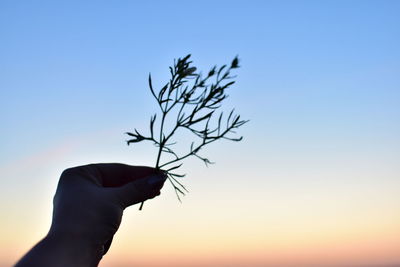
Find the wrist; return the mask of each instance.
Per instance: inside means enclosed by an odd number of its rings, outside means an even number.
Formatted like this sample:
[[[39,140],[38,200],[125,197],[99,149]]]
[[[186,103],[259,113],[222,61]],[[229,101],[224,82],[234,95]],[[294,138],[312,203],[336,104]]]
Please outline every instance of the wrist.
[[[103,247],[94,244],[89,242],[80,236],[76,236],[71,234],[66,234],[58,232],[54,232],[50,231],[49,233],[43,240],[47,245],[52,247],[56,255],[58,255],[59,259],[65,263],[59,265],[60,267],[67,266],[88,267],[97,266],[103,255]]]
[[[38,266],[49,267],[96,267],[101,259],[103,252],[103,248],[89,244],[76,237],[51,232],[30,250],[14,267],[34,267]]]

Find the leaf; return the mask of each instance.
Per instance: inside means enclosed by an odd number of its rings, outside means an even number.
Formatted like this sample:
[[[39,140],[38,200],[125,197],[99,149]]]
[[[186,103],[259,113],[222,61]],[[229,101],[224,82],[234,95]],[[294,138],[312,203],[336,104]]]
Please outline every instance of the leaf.
[[[182,190],[177,187],[173,188],[178,191],[179,191],[179,193],[183,194],[181,195],[185,195],[185,194]]]
[[[234,110],[233,108],[229,115],[227,120],[227,124],[228,124],[232,115],[233,115]]]
[[[125,133],[128,135],[134,137],[136,137],[138,135],[128,132]]]
[[[175,177],[182,178],[186,176],[186,174],[182,174],[170,173],[170,172],[167,174]]]
[[[151,75],[149,72],[148,84],[149,82],[149,87],[153,96],[157,99],[159,98],[157,98],[152,85]]]
[[[151,137],[153,138],[154,136],[154,125],[156,118],[157,114],[153,114],[155,115],[151,117],[150,124]]]
[[[239,66],[238,67],[239,60],[237,56],[236,56],[232,62],[231,64],[231,68],[238,68]]]
[[[219,70],[217,74],[219,76],[223,69],[225,69],[226,65],[223,65]]]
[[[223,86],[225,87],[223,87],[224,89],[234,84],[235,82],[236,81],[232,81],[230,82]]]
[[[214,112],[215,111],[212,111],[207,114],[197,119],[193,120],[191,120],[191,124],[195,124],[211,117]]]
[[[143,140],[135,139],[130,139],[132,140],[128,140],[127,143],[129,145],[132,143],[136,143],[141,141]]]
[[[169,177],[170,178],[175,182],[184,190],[187,192],[189,192],[183,184],[181,183],[176,179],[173,177],[184,177],[185,175],[174,174],[172,173],[168,173]]]
[[[166,100],[161,100],[160,103],[163,103],[174,100],[172,99],[164,99]]]
[[[215,73],[216,66],[215,66],[209,71],[208,76],[209,77],[213,76]]]
[[[169,172],[173,170],[177,169],[183,165],[183,163],[182,163],[178,165],[170,168],[166,170],[168,171],[166,172]]]
[[[183,58],[182,61],[187,61],[191,56],[191,54],[189,54]]]
[[[218,128],[220,128],[221,122],[223,116],[223,112],[221,112],[218,120]]]
[[[162,98],[165,92],[168,87],[168,84],[166,84],[160,91],[157,99],[158,99],[159,102],[163,101],[162,100]]]

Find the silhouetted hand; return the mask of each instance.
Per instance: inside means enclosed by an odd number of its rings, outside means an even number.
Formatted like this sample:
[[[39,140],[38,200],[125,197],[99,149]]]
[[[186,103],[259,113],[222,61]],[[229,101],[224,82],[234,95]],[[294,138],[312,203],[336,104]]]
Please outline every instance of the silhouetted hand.
[[[149,167],[138,167],[120,164],[93,164],[67,169],[62,173],[53,202],[54,206],[52,224],[48,235],[23,258],[15,267],[38,266],[96,266],[111,244],[112,239],[121,222],[123,211],[128,206],[136,204],[159,195],[166,178],[166,174]]]

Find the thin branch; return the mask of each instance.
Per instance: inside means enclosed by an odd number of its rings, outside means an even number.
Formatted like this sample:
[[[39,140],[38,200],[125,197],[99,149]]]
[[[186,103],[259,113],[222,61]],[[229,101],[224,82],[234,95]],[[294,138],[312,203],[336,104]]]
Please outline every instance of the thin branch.
[[[224,101],[228,96],[225,91],[234,84],[236,76],[231,75],[231,71],[239,67],[239,60],[236,56],[232,61],[230,65],[224,65],[220,67],[215,66],[210,69],[204,78],[200,72],[196,72],[196,67],[192,66],[192,61],[189,61],[191,54],[173,61],[173,66],[169,67],[170,73],[170,80],[160,90],[156,91],[153,86],[151,76],[149,73],[148,82],[151,93],[156,100],[161,110],[161,116],[157,117],[157,113],[150,117],[150,136],[145,136],[139,133],[136,129],[132,132],[126,133],[132,138],[126,142],[129,144],[136,143],[143,141],[151,141],[158,149],[157,157],[155,165],[156,169],[160,169],[171,166],[165,170],[179,200],[188,191],[182,183],[177,180],[186,176],[172,172],[182,167],[182,161],[187,158],[193,156],[198,158],[204,162],[207,166],[213,163],[208,158],[198,155],[199,151],[209,144],[222,139],[233,141],[241,141],[243,137],[233,137],[234,131],[249,121],[241,120],[239,115],[235,115],[233,109],[227,117],[220,111],[214,127],[213,124],[215,111],[219,109]],[[179,129],[187,129],[190,133],[200,140],[195,146],[195,141],[192,142],[189,151],[182,155],[180,155],[173,149],[176,142],[169,142],[175,135]],[[167,119],[171,117],[172,110],[176,116],[175,125],[167,132],[165,126]],[[174,158],[162,164],[162,157],[163,153],[170,154]],[[158,138],[155,138],[155,125],[159,124],[159,133]]]

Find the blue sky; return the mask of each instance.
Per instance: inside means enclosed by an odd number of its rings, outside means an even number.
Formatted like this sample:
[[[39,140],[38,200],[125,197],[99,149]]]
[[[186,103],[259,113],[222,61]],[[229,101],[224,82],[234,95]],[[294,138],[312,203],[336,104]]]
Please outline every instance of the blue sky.
[[[111,3],[106,1],[92,2],[37,3],[26,1],[15,2],[7,1],[1,3],[1,55],[1,114],[4,127],[2,134],[2,146],[8,157],[31,146],[38,148],[61,137],[107,127],[112,124],[129,125],[138,110],[151,108],[146,83],[147,74],[151,72],[161,82],[166,79],[167,69],[173,58],[192,53],[196,63],[203,68],[227,62],[238,54],[242,60],[237,87],[232,94],[232,103],[253,120],[252,127],[268,132],[274,131],[272,121],[279,121],[291,132],[305,131],[319,135],[322,126],[337,134],[353,133],[357,131],[370,132],[398,132],[398,116],[399,80],[396,75],[399,67],[399,34],[397,12],[400,5],[394,1],[332,1],[328,2],[310,1],[250,1],[245,4],[238,1],[197,2],[190,5],[177,1],[171,3],[166,1],[140,3],[130,2]]]
[[[205,171],[209,174],[229,172],[220,181],[227,182],[232,177],[251,175],[258,190],[266,194],[271,190],[285,194],[286,190],[314,192],[318,195],[335,189],[351,198],[351,192],[358,194],[360,204],[374,189],[388,198],[381,203],[382,207],[394,207],[384,216],[387,220],[400,204],[398,195],[400,164],[400,1],[98,1],[1,1],[0,6],[0,120],[2,127],[0,134],[0,167],[16,180],[0,179],[7,184],[7,190],[17,190],[19,183],[28,182],[30,167],[12,176],[14,168],[24,169],[24,162],[33,162],[55,164],[57,172],[72,164],[83,164],[95,161],[117,161],[152,165],[154,156],[146,147],[126,148],[124,132],[136,127],[143,130],[156,106],[147,88],[147,76],[150,71],[157,86],[168,78],[168,67],[175,58],[191,53],[196,66],[206,72],[211,66],[229,63],[237,54],[241,60],[237,83],[230,91],[226,106],[235,108],[244,118],[252,120],[240,132],[246,139],[239,144],[221,143],[209,148],[210,157],[218,163]],[[186,165],[199,173],[205,170],[199,161]],[[192,187],[207,188],[206,184],[192,180]],[[233,191],[249,187],[236,181]],[[49,177],[34,185],[38,188],[53,178]],[[43,165],[37,175],[50,175]],[[55,183],[51,182],[46,192],[53,192]],[[345,187],[350,189],[346,194],[338,189]],[[32,201],[45,200],[32,197]],[[242,166],[233,171],[232,166]]]

